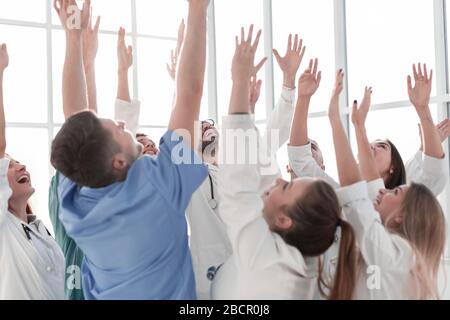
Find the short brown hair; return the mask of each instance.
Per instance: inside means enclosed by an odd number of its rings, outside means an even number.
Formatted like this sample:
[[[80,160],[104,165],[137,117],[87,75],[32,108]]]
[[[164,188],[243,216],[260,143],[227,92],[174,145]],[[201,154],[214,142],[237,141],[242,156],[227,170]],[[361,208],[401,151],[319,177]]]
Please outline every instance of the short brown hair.
[[[51,153],[51,162],[54,167],[65,176],[80,186],[84,186],[94,188],[99,188],[107,186],[117,181],[117,178],[112,166],[112,160],[115,154],[120,152],[120,146],[113,138],[111,133],[103,127],[100,121],[96,115],[90,111],[86,111],[74,115],[68,119],[55,138],[52,144]]]

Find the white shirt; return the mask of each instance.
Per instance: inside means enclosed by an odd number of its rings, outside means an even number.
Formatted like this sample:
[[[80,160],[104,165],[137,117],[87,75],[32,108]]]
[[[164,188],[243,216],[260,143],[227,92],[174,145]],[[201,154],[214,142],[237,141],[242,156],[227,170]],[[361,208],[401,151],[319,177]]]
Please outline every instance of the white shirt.
[[[441,159],[430,157],[419,150],[405,165],[407,181],[408,184],[412,182],[423,184],[431,190],[436,197],[444,190],[449,178],[447,157]],[[336,189],[341,185],[337,182],[320,168],[312,156],[311,148],[311,144],[297,147],[288,146],[288,150],[290,165],[295,174],[300,177],[315,177],[323,179]]]
[[[216,177],[219,173],[219,167],[212,165],[207,165],[211,180],[208,177],[193,195],[186,212],[190,230],[190,247],[196,282],[197,298],[201,300],[211,299],[211,282],[207,277],[208,270],[212,267],[216,268],[222,265],[232,253],[232,248],[226,231],[226,227],[219,214],[220,194]],[[277,151],[289,138],[291,121],[293,116],[295,100],[295,89],[283,88],[280,98],[268,121],[264,134],[261,140],[265,142],[261,150],[266,158],[275,157]],[[116,119],[124,120],[127,124],[128,129],[135,133],[139,124],[139,101],[128,102],[117,100],[115,109],[116,113]],[[276,170],[270,175],[263,176],[260,187],[261,194],[281,173],[277,165]],[[279,140],[272,141],[270,134],[272,130],[279,130]],[[211,208],[212,193],[217,204],[215,208]],[[211,188],[211,181],[214,186]]]
[[[139,128],[140,104],[141,104],[139,100],[132,100],[131,102],[123,101],[125,100],[116,99],[115,106],[115,120],[120,120],[125,122],[127,129],[131,131],[135,136]]]
[[[337,195],[347,220],[352,226],[355,232],[357,245],[359,246],[363,261],[354,294],[354,299],[380,299],[384,300],[411,299],[417,298],[411,271],[415,263],[413,250],[407,241],[399,236],[388,232],[382,223],[380,216],[375,210],[372,202],[369,197],[367,182],[360,182],[337,190]]]
[[[280,236],[270,231],[268,226],[262,215],[263,204],[260,193],[261,183],[261,174],[259,164],[246,164],[241,165],[223,164],[219,173],[219,182],[221,194],[221,202],[219,208],[219,213],[227,228],[227,232],[234,252],[227,261],[218,271],[212,286],[212,299],[249,299],[254,300],[263,299],[312,299],[316,277],[317,259],[305,260],[299,250],[286,244]],[[224,117],[222,130],[242,129],[247,130],[256,130],[253,117],[248,115],[236,115]],[[247,147],[243,152],[248,156],[250,151]],[[221,152],[227,152],[226,142]],[[221,136],[226,140],[225,131]]]
[[[414,182],[423,184],[429,188],[436,196],[443,191],[448,180],[448,172],[446,159],[439,159],[427,156],[419,150],[414,157],[408,161],[406,165],[407,179],[408,183]],[[313,177],[320,178],[330,184],[333,188],[337,189],[341,186],[320,168],[312,156],[311,148],[311,144],[297,147],[288,146],[288,151],[290,166],[298,177]],[[339,227],[334,242],[323,256],[323,262],[324,266],[323,273],[323,278],[331,284],[334,278],[334,274],[337,264],[341,236]],[[382,179],[378,179],[369,183],[367,187],[369,199],[373,202],[378,194],[379,190],[385,188],[384,183]],[[315,299],[323,299],[317,287],[314,295]],[[346,219],[346,212],[343,210],[343,218]]]
[[[64,277],[65,261],[62,251],[54,240],[48,233],[42,222],[31,216],[27,225],[8,211],[8,201],[12,193],[9,184],[7,175],[9,164],[9,159],[2,158],[0,162],[0,300],[64,300]],[[27,228],[29,239],[23,227]]]

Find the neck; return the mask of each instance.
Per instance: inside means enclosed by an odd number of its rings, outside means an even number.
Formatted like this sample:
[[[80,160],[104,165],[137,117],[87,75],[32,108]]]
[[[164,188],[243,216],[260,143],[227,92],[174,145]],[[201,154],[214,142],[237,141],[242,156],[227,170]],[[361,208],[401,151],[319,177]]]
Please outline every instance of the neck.
[[[8,204],[10,212],[20,220],[26,223],[28,223],[28,216],[26,211],[27,205],[27,200],[10,200]]]

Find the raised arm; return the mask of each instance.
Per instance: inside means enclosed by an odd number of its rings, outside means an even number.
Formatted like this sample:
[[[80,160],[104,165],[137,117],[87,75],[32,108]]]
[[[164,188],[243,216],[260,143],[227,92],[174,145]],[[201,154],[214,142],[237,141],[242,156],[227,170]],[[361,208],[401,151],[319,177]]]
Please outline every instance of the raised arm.
[[[77,112],[88,110],[88,106],[86,85],[86,81],[83,63],[82,36],[82,30],[87,28],[89,21],[91,7],[90,0],[84,0],[83,8],[80,12],[75,0],[54,0],[54,7],[60,19],[66,34],[66,52],[63,73],[63,106],[65,118],[67,119]],[[75,13],[69,10],[75,8]]]
[[[169,130],[174,131],[178,129],[183,129],[177,132],[196,150],[197,141],[194,139],[196,127],[195,122],[198,121],[203,90],[206,61],[206,27],[207,9],[209,4],[209,0],[190,0],[186,32],[186,37],[180,55],[177,75],[176,80],[176,94],[175,103],[171,118],[168,126]]]
[[[364,180],[368,182],[381,178],[376,166],[376,162],[371,149],[370,143],[367,136],[365,124],[371,102],[372,88],[365,87],[364,97],[359,107],[355,101],[353,105],[352,120],[355,130],[358,148],[359,163],[360,171]]]
[[[339,173],[340,185],[343,187],[352,185],[362,180],[357,163],[352,152],[349,142],[342,123],[339,105],[339,97],[343,89],[343,84],[344,74],[341,68],[337,73],[335,86],[330,103],[328,114],[332,129],[336,158],[338,173]]]
[[[118,35],[117,53],[118,59],[118,82],[117,99],[128,102],[132,102],[131,101],[129,86],[128,73],[130,68],[133,64],[133,50],[132,46],[127,46],[125,40],[125,28],[120,28]]]
[[[295,101],[295,83],[298,71],[304,56],[306,48],[303,45],[303,40],[297,35],[296,34],[292,43],[292,35],[289,35],[286,53],[282,58],[276,49],[273,50],[274,55],[283,74],[283,88],[282,93],[275,108],[268,119],[267,123],[265,136],[268,137],[268,150],[270,154],[276,154],[279,148],[286,143],[289,138],[290,131],[290,127],[293,118]],[[279,130],[279,145],[272,145],[270,137],[272,130]]]
[[[298,83],[298,99],[291,128],[290,146],[303,146],[309,144],[307,122],[310,102],[312,97],[319,87],[321,80],[321,73],[318,69],[318,59],[310,60],[308,69],[301,76]]]
[[[94,27],[92,25],[92,14],[89,20],[89,24],[87,28],[83,31],[82,35],[83,47],[83,60],[87,86],[88,104],[89,109],[94,112],[98,114],[97,101],[96,77],[95,70],[95,61],[98,49],[98,34],[100,23],[100,17],[97,17],[96,23]]]
[[[281,57],[277,50],[273,48],[273,53],[277,61],[279,66],[283,73],[283,86],[291,89],[295,89],[296,76],[305,53],[306,48],[303,44],[303,39],[299,39],[299,35],[295,34],[294,41],[292,44],[292,33],[288,39],[287,51],[284,57]]]
[[[413,88],[411,75],[407,77],[408,88],[408,93],[410,100],[419,116],[422,129],[424,153],[428,156],[439,159],[445,156],[438,130],[435,125],[433,120],[429,106],[432,84],[433,71],[431,70],[429,76],[426,64],[424,64],[423,69],[419,62],[417,70],[415,65],[413,65],[414,86]]]
[[[9,64],[9,57],[6,44],[2,44],[0,48],[0,159],[3,159],[5,155],[6,145],[7,145],[6,140],[6,136],[5,129],[6,125],[4,109],[3,86],[3,81],[4,71]]]
[[[173,50],[171,50],[171,59],[170,64],[166,64],[169,75],[172,79],[174,82],[176,78],[176,71],[178,63],[178,60],[184,40],[185,34],[185,24],[184,19],[183,19],[180,24],[178,31],[177,43],[177,47]]]

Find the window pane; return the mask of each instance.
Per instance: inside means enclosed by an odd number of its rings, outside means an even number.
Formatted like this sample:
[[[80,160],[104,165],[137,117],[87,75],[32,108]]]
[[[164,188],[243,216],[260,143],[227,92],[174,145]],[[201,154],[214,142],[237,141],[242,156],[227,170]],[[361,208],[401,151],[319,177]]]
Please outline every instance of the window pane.
[[[373,141],[377,139],[383,139],[388,138],[398,149],[405,163],[413,156],[420,146],[420,139],[418,125],[420,122],[413,106],[410,107],[373,111],[369,113],[366,124],[369,141]],[[351,131],[352,146],[356,155],[357,150],[356,139],[353,128]],[[436,105],[431,105],[431,110],[435,123],[437,119],[437,109]],[[399,124],[399,119],[401,119],[401,124]]]
[[[369,85],[374,88],[373,104],[408,99],[406,88],[406,76],[412,73],[412,63],[424,62],[428,64],[429,68],[434,68],[435,64],[433,10],[433,1],[423,0],[347,0],[347,15],[349,83],[350,101],[362,98],[364,86]]]
[[[188,6],[186,1],[174,0],[166,0],[162,1],[152,0],[136,0],[137,12],[137,26],[139,34],[147,34],[170,37],[177,37],[177,33],[178,27],[182,19],[186,18]]]
[[[46,5],[45,0],[23,0],[19,1],[7,0],[0,0],[0,18],[4,19],[19,20],[35,22],[45,22],[46,18]]]
[[[47,122],[47,69],[46,46],[46,35],[44,29],[0,25],[1,41],[7,44],[10,58],[10,63],[8,68],[5,73],[4,86],[5,98],[5,110],[7,122]]]
[[[240,35],[240,28],[245,27],[247,34],[250,24],[254,24],[256,30],[263,27],[263,2],[259,0],[248,0],[244,1],[236,0],[215,0],[216,26],[217,68],[218,102],[219,119],[228,112],[231,90],[231,72],[232,60],[235,49],[235,36]],[[260,99],[256,108],[256,119],[265,119],[266,102],[265,101],[265,75],[264,68],[258,73],[259,79],[263,80]],[[254,63],[258,63],[264,57],[264,38],[262,35]]]
[[[31,197],[31,203],[35,214],[37,214],[38,218],[44,221],[46,226],[50,231],[52,226],[49,219],[48,212],[48,199],[49,177],[49,161],[48,138],[48,131],[45,129],[34,129],[8,128],[6,131],[8,145],[7,150],[11,157],[27,166],[27,170],[30,174],[33,186],[36,190],[35,194]]]
[[[272,1],[273,13],[273,40],[274,46],[283,57],[286,51],[288,35],[298,33],[307,47],[304,58],[297,75],[297,80],[307,67],[310,59],[319,58],[319,67],[323,74],[321,85],[312,101],[311,112],[323,111],[327,109],[331,92],[334,84],[335,59],[334,36],[334,13],[333,5],[334,1],[330,0],[315,1],[303,0],[278,0]],[[275,99],[277,99],[281,93],[283,81],[283,74],[277,62],[274,58],[274,75]],[[320,20],[320,27],[316,26]]]
[[[175,41],[168,41],[143,38],[139,38],[138,43],[138,57],[139,73],[138,71],[139,96],[142,101],[141,112],[141,125],[167,125],[169,120],[173,104],[174,94],[174,84],[166,69],[166,64],[170,59],[170,52],[172,48],[176,46]]]
[[[131,1],[127,0],[96,0],[92,2],[94,25],[98,15],[101,16],[101,23],[100,28],[101,30],[118,31],[120,27],[124,27],[127,31],[127,32],[131,32]],[[56,10],[52,10],[52,20],[53,24],[60,25],[60,21],[55,11]],[[82,8],[83,1],[77,1],[80,8]]]
[[[161,139],[163,135],[167,132],[167,129],[159,128],[140,128],[139,133],[143,133],[148,135],[148,136],[157,146],[159,148],[160,139]]]
[[[97,94],[98,112],[100,117],[114,118],[114,104],[117,94],[117,39],[115,35],[103,34],[99,34],[99,47],[96,62]],[[64,60],[65,44],[65,39],[63,31],[53,31],[53,77],[54,99],[53,103],[54,107],[54,121],[57,123],[63,123],[64,119],[62,105],[62,76]],[[129,78],[130,92],[131,98],[133,95],[133,88],[132,69],[130,68],[130,74]],[[131,38],[126,39],[127,44],[131,44]]]

